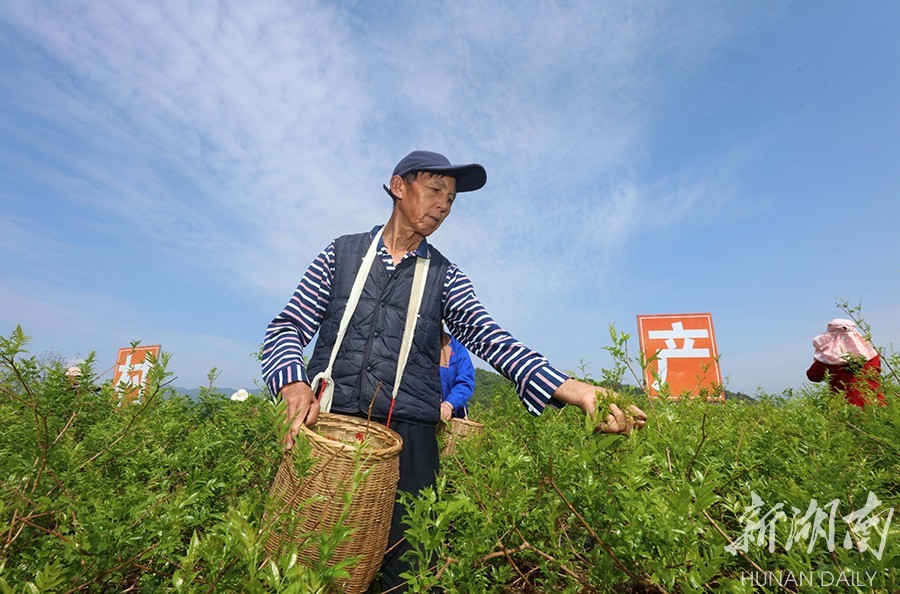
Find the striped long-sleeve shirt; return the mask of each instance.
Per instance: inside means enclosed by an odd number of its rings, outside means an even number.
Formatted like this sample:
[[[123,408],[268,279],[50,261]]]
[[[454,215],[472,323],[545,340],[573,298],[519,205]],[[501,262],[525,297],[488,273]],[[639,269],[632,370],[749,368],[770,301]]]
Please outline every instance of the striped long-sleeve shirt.
[[[442,290],[442,316],[452,334],[473,353],[487,362],[501,374],[514,382],[524,405],[532,414],[539,415],[548,404],[561,405],[551,396],[569,376],[554,367],[539,353],[526,347],[495,322],[478,299],[471,281],[454,263],[448,267]],[[304,274],[286,307],[268,326],[263,347],[262,368],[263,378],[274,395],[284,386],[297,381],[310,382],[303,364],[303,350],[311,341],[318,329],[329,303],[335,264],[333,241],[315,259]],[[391,256],[381,239],[378,248],[378,256],[390,273],[395,267]],[[404,258],[428,256],[431,251],[427,241],[423,240],[417,250],[407,253]]]

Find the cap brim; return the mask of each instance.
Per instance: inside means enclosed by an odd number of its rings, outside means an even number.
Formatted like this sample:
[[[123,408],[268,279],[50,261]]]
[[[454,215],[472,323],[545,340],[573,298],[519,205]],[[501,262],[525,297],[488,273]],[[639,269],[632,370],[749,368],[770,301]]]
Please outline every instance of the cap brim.
[[[429,167],[426,171],[450,176],[456,178],[456,192],[468,192],[477,190],[483,187],[486,182],[486,171],[482,165],[478,164],[470,164],[466,165]]]
[[[416,168],[406,171],[394,173],[402,177],[414,170],[431,172],[456,178],[456,190],[458,193],[475,191],[483,187],[486,182],[486,171],[482,165],[478,164],[433,166],[428,167]],[[385,187],[389,194],[392,193]]]

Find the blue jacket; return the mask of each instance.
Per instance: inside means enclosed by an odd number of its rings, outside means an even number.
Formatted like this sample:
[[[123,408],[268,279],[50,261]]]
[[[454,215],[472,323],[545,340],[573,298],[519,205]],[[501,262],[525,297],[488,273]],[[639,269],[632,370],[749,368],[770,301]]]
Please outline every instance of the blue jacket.
[[[448,367],[441,367],[440,372],[442,388],[442,400],[450,403],[453,407],[453,417],[461,418],[466,416],[466,405],[473,394],[475,383],[475,370],[468,351],[455,337],[450,336],[450,342],[451,354]]]

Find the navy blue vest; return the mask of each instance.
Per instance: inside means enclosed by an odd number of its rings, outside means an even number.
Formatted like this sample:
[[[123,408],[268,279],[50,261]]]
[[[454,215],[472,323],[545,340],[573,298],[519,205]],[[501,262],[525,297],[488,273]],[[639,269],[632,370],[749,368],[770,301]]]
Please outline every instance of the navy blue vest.
[[[372,412],[373,418],[387,418],[408,306],[416,258],[407,258],[389,274],[380,258],[376,257],[336,358],[332,374],[335,385],[332,412],[347,414],[367,413],[377,388],[377,395]],[[434,425],[439,421],[442,394],[439,368],[440,358],[441,296],[444,281],[450,262],[431,246],[431,260],[412,345],[391,419]],[[310,378],[326,369],[355,277],[371,241],[371,233],[341,236],[335,242],[335,273],[332,283],[331,298],[320,326],[318,337],[308,368]]]

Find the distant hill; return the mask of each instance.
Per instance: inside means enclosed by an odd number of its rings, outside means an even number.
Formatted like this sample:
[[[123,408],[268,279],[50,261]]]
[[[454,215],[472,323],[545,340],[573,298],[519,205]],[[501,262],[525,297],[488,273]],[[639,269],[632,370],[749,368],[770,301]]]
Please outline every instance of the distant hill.
[[[173,388],[178,394],[183,395],[191,399],[197,401],[203,389],[199,387],[195,388],[172,387]],[[238,389],[214,386],[213,389],[215,393],[221,394],[227,397],[229,397]],[[254,393],[254,390],[249,392]]]
[[[497,389],[503,386],[513,386],[513,383],[502,376],[492,371],[476,367],[476,384],[471,403],[477,402],[487,407],[496,393]],[[726,389],[725,392],[726,401],[744,401],[752,403],[758,402],[754,398],[746,394],[739,392],[733,392]],[[640,389],[635,386],[629,385],[624,385],[621,390],[625,394],[630,394],[632,395],[640,393]]]
[[[479,403],[483,406],[488,406],[496,394],[499,388],[506,386],[513,387],[513,383],[496,372],[476,367],[476,376],[475,387],[471,403]],[[194,388],[172,387],[176,392],[195,401],[199,398],[202,388]],[[752,396],[739,392],[732,392],[725,389],[726,400],[745,401],[752,403],[758,402]],[[214,386],[214,391],[227,397],[229,397],[237,390],[233,388]],[[621,391],[626,394],[641,393],[637,387],[630,385],[624,385]],[[258,393],[258,390],[248,390],[251,394]]]
[[[725,392],[726,401],[730,400],[745,401],[752,403],[756,403],[758,401],[756,399],[748,395],[741,392],[732,392],[726,389]]]
[[[488,406],[500,387],[505,386],[513,386],[513,383],[495,372],[476,367],[475,370],[475,386],[472,398],[470,403],[479,403],[484,406]]]

